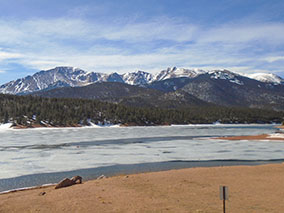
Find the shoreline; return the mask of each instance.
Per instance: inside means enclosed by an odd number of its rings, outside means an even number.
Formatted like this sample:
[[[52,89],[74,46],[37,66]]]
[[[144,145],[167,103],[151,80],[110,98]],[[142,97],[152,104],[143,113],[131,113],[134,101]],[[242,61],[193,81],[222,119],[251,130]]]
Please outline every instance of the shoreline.
[[[280,126],[275,126],[276,129],[279,129],[279,131],[273,134],[265,134],[253,135],[237,136],[233,136],[215,137],[211,139],[232,140],[230,141],[238,140],[246,140],[250,141],[251,140],[268,141],[284,141],[284,126],[282,125]]]
[[[277,164],[271,164],[252,166],[233,166],[211,167],[203,167],[182,169],[126,175],[122,174],[113,177],[87,181],[83,180],[83,184],[77,184],[73,186],[55,190],[53,185],[51,186],[8,193],[0,195],[0,212],[99,212],[209,212],[213,213],[221,212],[222,208],[222,201],[219,200],[219,185],[225,185],[229,187],[229,199],[227,207],[229,212],[236,212],[240,213],[251,212],[284,212],[284,206],[281,199],[284,192],[284,184],[282,180],[284,174],[283,163]]]
[[[242,141],[284,141],[284,131],[283,133],[269,134],[252,135],[242,136],[233,136],[217,137],[211,139],[229,140],[233,141],[237,140]]]
[[[230,140],[234,141],[235,140],[251,140],[268,141],[284,141],[284,133],[280,134],[282,135],[277,135],[275,136],[267,134],[256,135],[248,136],[234,136],[222,137],[218,137],[212,139]]]
[[[79,124],[67,126],[56,126],[46,125],[48,126],[42,125],[35,125],[29,126],[17,125],[12,128],[15,129],[31,129],[50,128],[55,128],[53,129],[62,128],[94,128],[113,127],[156,127],[156,126],[160,127],[177,126],[190,126],[209,125],[213,125],[217,126],[226,125],[275,125],[273,124],[269,123],[264,124],[252,123],[245,123],[241,124],[241,123],[236,124],[230,123],[226,124],[220,123],[209,123],[207,124],[170,124],[150,125],[145,125],[125,124],[119,124],[99,125],[95,124],[87,125],[81,125]],[[284,126],[275,126],[275,128],[279,128],[284,129]],[[278,125],[279,124],[275,124],[276,125]]]
[[[80,169],[69,171],[65,171],[46,173],[31,174],[8,178],[4,178],[0,179],[0,194],[7,191],[16,191],[24,189],[36,188],[41,187],[45,185],[52,185],[57,183],[66,177],[70,178],[77,175],[82,176],[84,181],[90,181],[95,180],[102,175],[109,177],[113,177],[121,175],[130,175],[147,173],[152,172],[157,172],[174,170],[196,168],[204,168],[244,166],[252,166],[272,164],[279,164],[284,163],[284,159],[256,160],[242,160],[230,159],[228,160],[211,160],[189,161],[175,161],[157,162],[149,163],[129,164],[113,165],[109,166],[92,168]]]
[[[256,125],[254,126],[261,125],[259,126],[266,125],[276,125],[275,128],[284,129],[284,126],[276,126],[280,124],[276,124],[266,123],[265,124],[259,123],[235,123],[237,124],[231,123],[218,123],[198,124],[178,124],[158,125],[139,125],[119,124],[99,125],[94,124],[90,125],[84,125],[86,126],[81,125],[59,126],[52,126],[50,125],[46,126],[38,124],[38,125],[25,126],[21,125],[14,125],[11,123],[6,123],[4,124],[0,123],[0,130],[22,130],[43,129],[60,129],[87,128],[110,128],[117,127],[121,128],[130,127],[165,127],[186,126],[227,126],[225,125],[232,126],[241,126]]]

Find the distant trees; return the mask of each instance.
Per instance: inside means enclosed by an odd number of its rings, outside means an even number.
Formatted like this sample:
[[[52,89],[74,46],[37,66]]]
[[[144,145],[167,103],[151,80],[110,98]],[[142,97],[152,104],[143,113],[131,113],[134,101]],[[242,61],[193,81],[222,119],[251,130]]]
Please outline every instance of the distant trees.
[[[216,121],[223,123],[260,123],[281,122],[284,118],[284,111],[279,112],[268,110],[241,108],[232,108],[215,106],[205,107],[195,107],[175,109],[154,108],[144,107],[131,107],[120,104],[116,104],[94,100],[74,99],[43,98],[39,97],[6,95],[0,94],[0,123],[14,122],[15,124],[29,126],[34,124],[41,125],[64,126],[87,125],[91,122],[96,123],[104,123],[106,122],[116,124],[120,123],[130,125],[156,125],[181,124],[212,123]]]

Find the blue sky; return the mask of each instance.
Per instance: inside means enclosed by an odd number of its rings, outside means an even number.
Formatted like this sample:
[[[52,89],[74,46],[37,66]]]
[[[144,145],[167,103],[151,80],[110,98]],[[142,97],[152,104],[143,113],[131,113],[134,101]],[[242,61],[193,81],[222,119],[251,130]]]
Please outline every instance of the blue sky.
[[[213,69],[223,68],[242,73],[269,72],[277,74],[284,77],[284,0],[158,0],[55,0],[8,0],[0,0],[0,84],[43,70],[52,68],[56,66],[75,66],[88,71],[103,72],[116,72],[121,73],[142,70],[154,73],[171,66],[190,68]]]

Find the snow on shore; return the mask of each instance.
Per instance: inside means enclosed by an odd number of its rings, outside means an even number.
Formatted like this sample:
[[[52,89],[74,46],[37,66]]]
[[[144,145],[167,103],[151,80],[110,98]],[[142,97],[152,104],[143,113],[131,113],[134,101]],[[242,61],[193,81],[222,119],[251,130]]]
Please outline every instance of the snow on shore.
[[[91,122],[89,122],[90,126],[83,126],[86,128],[91,128],[89,127],[94,128],[109,127],[119,127],[122,125],[118,124],[113,124],[109,123],[108,125],[108,123],[104,124],[95,124]]]
[[[284,133],[277,133],[273,134],[271,134],[266,138],[283,138],[284,140]]]
[[[6,123],[4,124],[0,124],[0,132],[2,130],[6,130],[11,129],[12,123]]]

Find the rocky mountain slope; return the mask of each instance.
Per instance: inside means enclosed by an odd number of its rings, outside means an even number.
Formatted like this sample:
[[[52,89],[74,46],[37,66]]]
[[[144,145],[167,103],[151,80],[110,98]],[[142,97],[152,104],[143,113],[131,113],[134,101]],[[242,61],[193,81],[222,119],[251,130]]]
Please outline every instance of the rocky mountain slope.
[[[79,87],[72,87],[58,88],[51,90],[43,91],[39,91],[31,94],[34,96],[38,96],[50,98],[70,98],[91,99],[105,101],[115,103],[121,103],[128,106],[145,107],[173,108],[185,107],[202,106],[208,106],[212,105],[193,96],[187,93],[182,92],[178,93],[165,93],[165,92],[153,89],[136,86],[118,82],[99,82],[87,86]]]
[[[212,104],[217,105],[259,108],[266,108],[280,110],[284,110],[284,80],[280,77],[273,74],[242,75],[226,70],[216,70],[208,71],[193,69],[193,70],[173,67],[163,70],[155,75],[141,71],[123,74],[114,73],[108,74],[87,72],[77,68],[67,67],[58,67],[53,69],[36,73],[33,75],[4,84],[0,88],[0,93],[19,94],[31,94],[45,97],[97,99],[118,103],[124,103],[128,105],[137,106],[165,107],[172,108],[180,107],[208,105]]]
[[[282,84],[275,85],[275,84],[266,83],[262,82],[239,75],[227,71],[227,73],[222,72],[222,73],[219,72],[209,73],[190,80],[190,82],[181,88],[181,91],[193,95],[198,98],[204,101],[220,105],[231,106],[238,106],[254,108],[268,108],[278,110],[284,110],[284,85]]]
[[[175,108],[195,106],[200,106],[217,105],[239,107],[262,108],[277,110],[284,110],[284,85],[277,85],[265,83],[236,74],[229,71],[215,71],[200,75],[194,78],[171,78],[160,81],[156,81],[143,87],[116,82],[104,82],[96,83],[83,87],[73,87],[61,88],[33,93],[35,95],[45,97],[94,99],[118,103],[122,103],[133,106],[147,106],[156,107]]]
[[[280,77],[274,74],[270,73],[254,73],[256,74],[251,74],[247,75],[248,77],[262,82],[275,84],[276,85],[280,84],[284,84],[284,79],[283,79]]]
[[[24,78],[15,80],[1,86],[0,89],[0,93],[9,94],[21,94],[33,92],[46,89],[50,89],[60,87],[72,86],[70,87],[82,86],[98,81],[102,80],[106,78],[106,74],[96,73],[89,72],[89,73],[77,68],[69,67],[57,67],[50,70],[38,72],[31,76],[28,76]]]
[[[230,75],[236,75],[238,74],[224,70],[206,71],[198,69],[187,69],[174,67],[165,69],[154,75],[154,74],[141,71],[127,73],[123,74],[113,73],[109,74],[92,72],[87,72],[79,68],[67,67],[56,67],[56,68],[45,71],[38,72],[31,76],[29,76],[9,82],[0,86],[0,93],[9,94],[26,94],[42,90],[47,90],[62,87],[78,87],[87,85],[98,82],[118,82],[127,84],[144,86],[150,84],[159,86],[159,82],[170,79],[182,78],[193,79],[203,75],[215,73],[214,76],[219,79],[222,78],[231,81]],[[282,78],[273,74],[254,74],[244,76],[264,83],[276,85],[283,85],[284,81]],[[176,89],[180,88],[177,84]],[[173,88],[176,87],[172,85]]]

